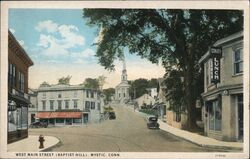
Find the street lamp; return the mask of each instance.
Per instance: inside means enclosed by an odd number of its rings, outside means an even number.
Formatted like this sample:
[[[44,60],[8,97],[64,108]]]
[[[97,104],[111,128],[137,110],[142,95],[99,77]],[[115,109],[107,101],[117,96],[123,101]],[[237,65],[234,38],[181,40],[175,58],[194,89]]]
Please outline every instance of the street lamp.
[[[8,109],[9,111],[13,111],[16,110],[16,104],[13,100],[9,100],[8,103]]]

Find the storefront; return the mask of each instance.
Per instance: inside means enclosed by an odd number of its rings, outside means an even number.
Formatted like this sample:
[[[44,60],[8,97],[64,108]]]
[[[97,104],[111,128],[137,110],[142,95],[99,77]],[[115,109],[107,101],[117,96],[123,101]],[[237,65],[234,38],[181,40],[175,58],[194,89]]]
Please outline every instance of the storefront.
[[[243,33],[239,32],[230,36],[217,41],[210,49],[201,59],[199,62],[204,65],[204,93],[202,93],[202,97],[204,102],[204,131],[207,136],[220,140],[227,141],[237,141],[242,142],[243,140],[243,97]]]
[[[9,97],[8,104],[8,143],[11,143],[21,139],[24,138],[28,137],[28,101],[19,97],[18,98],[10,95]]]
[[[88,113],[82,112],[38,112],[35,117],[36,118],[43,122],[47,123],[49,125],[80,125],[88,121],[86,118],[87,116],[88,118]]]

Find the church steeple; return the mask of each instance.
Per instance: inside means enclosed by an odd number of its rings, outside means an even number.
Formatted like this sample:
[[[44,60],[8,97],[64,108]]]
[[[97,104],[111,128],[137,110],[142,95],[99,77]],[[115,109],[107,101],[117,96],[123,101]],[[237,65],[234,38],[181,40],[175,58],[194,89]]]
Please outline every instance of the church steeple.
[[[123,60],[123,68],[122,72],[121,81],[127,81],[127,74],[126,65],[125,58],[123,58],[122,62]]]

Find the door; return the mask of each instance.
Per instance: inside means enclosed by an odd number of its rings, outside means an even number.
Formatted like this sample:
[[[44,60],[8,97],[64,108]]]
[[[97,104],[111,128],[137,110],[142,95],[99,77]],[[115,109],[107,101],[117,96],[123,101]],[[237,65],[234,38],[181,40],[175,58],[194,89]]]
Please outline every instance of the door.
[[[243,142],[243,119],[244,121],[243,116],[244,113],[243,108],[243,94],[241,94],[237,96],[237,100],[238,112],[238,140],[242,140]]]
[[[84,123],[88,123],[88,114],[84,114]]]

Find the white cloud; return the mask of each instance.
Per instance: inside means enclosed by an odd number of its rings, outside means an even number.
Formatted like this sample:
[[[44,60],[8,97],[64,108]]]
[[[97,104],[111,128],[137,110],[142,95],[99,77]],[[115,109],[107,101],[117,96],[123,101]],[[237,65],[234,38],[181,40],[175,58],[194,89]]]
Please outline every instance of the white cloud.
[[[40,32],[44,30],[45,30],[49,33],[52,33],[57,31],[58,29],[58,24],[53,22],[52,20],[45,20],[47,21],[42,21],[38,23],[38,25],[34,28]]]
[[[82,36],[78,34],[79,30],[76,26],[72,25],[60,25],[50,20],[45,21],[39,22],[37,26],[36,25],[36,30],[41,31],[45,30],[48,32],[44,32],[40,34],[40,37],[37,46],[39,46],[41,51],[40,52],[45,55],[48,56],[55,56],[66,55],[72,53],[71,48],[75,48],[77,46],[83,46],[85,43],[85,38]],[[78,54],[82,54],[81,51],[80,53],[76,53]],[[90,54],[89,51],[88,54]]]
[[[15,29],[11,28],[9,29],[12,34],[16,33],[15,32]]]

